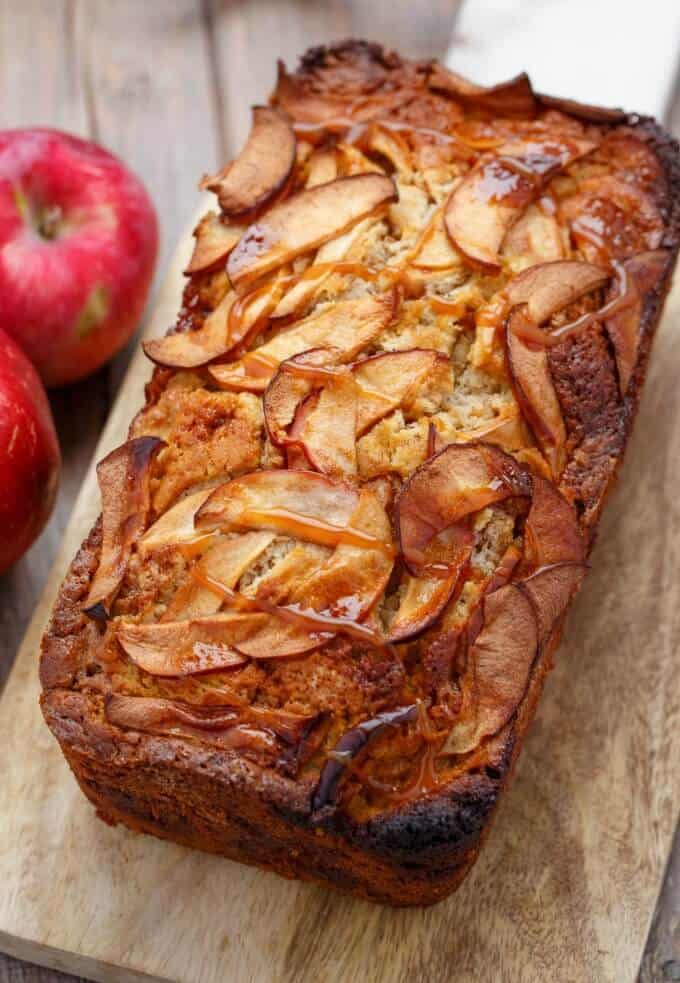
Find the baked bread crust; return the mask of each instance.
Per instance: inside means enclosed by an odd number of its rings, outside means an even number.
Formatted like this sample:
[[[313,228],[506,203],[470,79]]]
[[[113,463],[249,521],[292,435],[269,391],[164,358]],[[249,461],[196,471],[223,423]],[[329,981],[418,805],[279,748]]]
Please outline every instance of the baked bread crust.
[[[352,812],[332,802],[313,808],[319,774],[285,773],[241,753],[183,737],[151,734],[115,725],[106,715],[106,701],[117,686],[93,663],[101,628],[84,614],[102,553],[101,520],[84,543],[62,585],[43,644],[41,671],[43,713],[81,787],[103,819],[294,877],[319,881],[374,901],[397,905],[430,904],[454,891],[476,859],[532,718],[561,633],[562,611],[531,666],[527,688],[513,716],[484,743],[485,753],[477,765],[469,763],[442,786],[369,812]],[[639,326],[639,343],[629,385],[620,396],[614,357],[600,327],[588,328],[550,351],[550,367],[571,448],[558,482],[562,495],[575,506],[587,551],[592,547],[601,510],[619,467],[638,405],[650,351],[680,243],[680,160],[677,146],[653,120],[537,97],[540,112],[564,108],[570,117],[598,126],[603,134],[618,129],[643,141],[660,166],[649,190],[664,226],[657,246],[669,254],[662,274],[644,295]],[[315,48],[303,57],[298,74],[280,78],[277,101],[284,111],[290,80],[322,99],[325,83],[340,100],[360,90],[386,92],[394,105],[402,101],[411,75],[441,72],[431,66],[409,64],[372,44],[349,42],[329,48]],[[173,373],[158,367],[147,393],[147,408],[155,406]],[[527,89],[515,85],[508,112],[522,116]],[[458,99],[480,99],[480,94],[461,89]],[[196,328],[185,309],[183,328]],[[430,120],[437,106],[427,105],[422,110]]]

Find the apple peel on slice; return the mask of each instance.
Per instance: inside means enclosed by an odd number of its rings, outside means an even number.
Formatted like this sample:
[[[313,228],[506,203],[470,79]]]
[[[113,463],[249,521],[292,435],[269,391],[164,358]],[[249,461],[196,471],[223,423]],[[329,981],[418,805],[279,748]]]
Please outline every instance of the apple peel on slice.
[[[500,267],[500,251],[507,232],[524,210],[541,192],[551,178],[564,167],[596,148],[595,142],[577,138],[567,139],[546,136],[541,139],[526,138],[507,141],[491,154],[486,154],[464,177],[452,193],[445,207],[444,218],[447,231],[454,245],[471,260],[492,268]]]
[[[385,175],[371,173],[342,178],[301,191],[270,209],[264,216],[247,229],[229,256],[227,270],[231,282],[238,291],[247,284],[300,255],[343,233],[369,214],[375,214],[397,199],[397,192],[393,181]]]
[[[189,275],[207,271],[216,268],[221,262],[225,261],[244,233],[244,227],[223,222],[215,212],[209,212],[202,218],[194,231],[195,243],[193,252],[189,263],[184,272]]]
[[[216,175],[204,178],[200,187],[216,193],[222,212],[230,218],[242,220],[250,217],[263,209],[285,188],[292,173],[296,158],[296,137],[290,124],[277,110],[267,107],[257,106],[252,109],[252,123],[248,140],[236,159]]]
[[[483,626],[468,653],[466,670],[461,680],[462,704],[459,718],[452,728],[440,753],[444,755],[468,753],[476,748],[481,741],[497,733],[515,714],[526,692],[538,647],[538,631],[532,603],[516,585],[511,584],[502,587],[485,596],[483,602]]]
[[[97,621],[105,621],[110,614],[111,606],[123,580],[132,551],[145,529],[150,503],[150,477],[152,467],[158,453],[166,445],[162,440],[151,436],[142,436],[129,441],[114,450],[97,465],[97,475],[102,501],[102,542],[99,563],[83,608],[87,615]]]
[[[512,279],[504,291],[510,307],[526,304],[528,317],[536,325],[541,325],[553,315],[581,297],[604,285],[612,276],[607,270],[587,262],[563,260],[553,262],[541,263],[522,272]]]
[[[665,250],[656,250],[635,255],[621,264],[627,279],[626,290],[629,294],[624,307],[607,317],[604,322],[605,328],[613,346],[617,366],[620,393],[622,398],[626,393],[637,362],[641,331],[641,324],[646,296],[654,291],[662,281],[668,269],[670,260],[669,253]]]
[[[257,750],[269,746],[273,734],[287,745],[296,745],[305,740],[311,731],[322,719],[321,713],[297,714],[277,709],[223,705],[197,706],[182,702],[160,698],[138,697],[110,694],[105,701],[105,715],[109,722],[120,727],[148,733],[195,737],[206,743],[222,747],[252,747]]]
[[[453,598],[467,568],[474,544],[474,536],[471,530],[454,526],[445,530],[431,543],[428,558],[431,565],[439,567],[437,575],[414,577],[407,573],[399,606],[388,628],[387,641],[393,643],[411,640],[421,634],[434,623]]]
[[[396,507],[400,545],[407,568],[416,576],[422,576],[429,564],[428,547],[433,539],[443,531],[488,506],[513,496],[528,497],[531,493],[531,480],[528,472],[511,457],[495,446],[481,443],[450,443],[413,472],[398,496]]]
[[[238,362],[210,367],[209,373],[220,386],[230,389],[250,388],[254,391],[264,391],[282,362],[311,349],[334,347],[340,351],[339,362],[352,361],[370,342],[386,328],[392,319],[397,301],[396,291],[390,290],[382,294],[329,304],[289,328],[282,330],[263,345],[248,354]]]
[[[566,463],[566,447],[567,433],[561,409],[550,371],[547,352],[544,346],[526,340],[521,334],[527,317],[524,307],[517,307],[511,313],[506,324],[506,358],[515,394],[521,410],[550,466],[553,475],[557,478],[562,472]]]

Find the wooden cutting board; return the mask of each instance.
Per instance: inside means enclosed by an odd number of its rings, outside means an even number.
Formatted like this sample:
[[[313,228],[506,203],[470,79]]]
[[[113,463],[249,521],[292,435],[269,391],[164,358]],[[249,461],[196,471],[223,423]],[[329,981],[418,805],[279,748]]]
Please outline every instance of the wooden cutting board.
[[[604,519],[586,587],[571,611],[561,649],[514,779],[477,866],[457,894],[437,906],[421,910],[390,910],[102,824],[79,791],[38,710],[37,662],[40,637],[62,574],[100,507],[93,468],[85,482],[59,556],[0,703],[0,948],[18,957],[103,981],[171,980],[186,983],[291,983],[304,980],[486,983],[624,983],[635,979],[670,845],[680,798],[680,579],[680,496],[678,492],[680,449],[680,353],[674,319],[680,312],[680,290],[669,300],[635,434],[620,481]],[[140,353],[133,362],[100,444],[99,457],[124,439],[130,417],[140,402],[149,367]],[[188,235],[173,263],[147,333],[160,335],[173,320],[182,287],[181,270],[190,247]]]

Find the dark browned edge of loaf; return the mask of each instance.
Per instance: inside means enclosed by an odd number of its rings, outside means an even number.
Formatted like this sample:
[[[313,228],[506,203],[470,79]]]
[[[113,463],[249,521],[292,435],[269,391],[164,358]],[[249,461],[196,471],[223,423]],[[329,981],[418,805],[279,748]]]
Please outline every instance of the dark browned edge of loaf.
[[[42,711],[82,789],[103,820],[274,870],[283,875],[322,882],[371,900],[396,905],[431,904],[451,893],[475,861],[532,717],[562,631],[559,622],[535,664],[527,694],[492,761],[481,771],[463,775],[443,790],[359,824],[333,811],[312,826],[308,792],[291,779],[262,768],[232,752],[203,748],[185,740],[125,732],[99,719],[96,695],[70,690],[74,674],[88,662],[81,605],[98,562],[101,524],[97,522],[79,551],[63,583],[41,648]],[[653,119],[621,113],[619,123],[631,127],[654,150],[664,173],[656,194],[667,229],[661,245],[673,253],[666,276],[645,304],[641,328],[642,343],[634,376],[623,403],[607,399],[617,385],[613,360],[600,335],[586,332],[550,359],[568,429],[578,426],[586,436],[579,447],[579,466],[571,459],[560,485],[575,499],[589,550],[592,546],[602,506],[618,470],[638,406],[649,355],[680,244],[680,156],[678,145]],[[364,61],[398,58],[376,45],[350,40],[338,46],[314,48],[303,57],[302,67],[323,66],[330,53],[340,50]],[[599,120],[598,110],[560,102],[573,116]],[[154,398],[154,385],[147,387],[147,402]]]

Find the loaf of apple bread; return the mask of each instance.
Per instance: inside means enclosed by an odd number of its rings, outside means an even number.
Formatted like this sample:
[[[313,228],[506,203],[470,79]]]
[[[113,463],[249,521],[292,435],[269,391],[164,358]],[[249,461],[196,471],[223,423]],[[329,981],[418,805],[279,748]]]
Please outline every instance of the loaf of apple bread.
[[[143,347],[156,368],[126,442],[98,464],[103,512],[64,580],[42,648],[42,710],[83,790],[103,819],[296,877],[319,881],[376,901],[400,905],[436,902],[456,888],[478,854],[550,667],[566,608],[584,578],[600,511],[624,452],[678,246],[680,186],[678,148],[653,120],[537,95],[526,76],[483,89],[432,63],[409,62],[370,43],[350,42],[309,51],[293,75],[282,66],[270,105],[254,108],[250,136],[236,159],[201,184],[215,194],[215,206],[198,225],[177,327]]]

